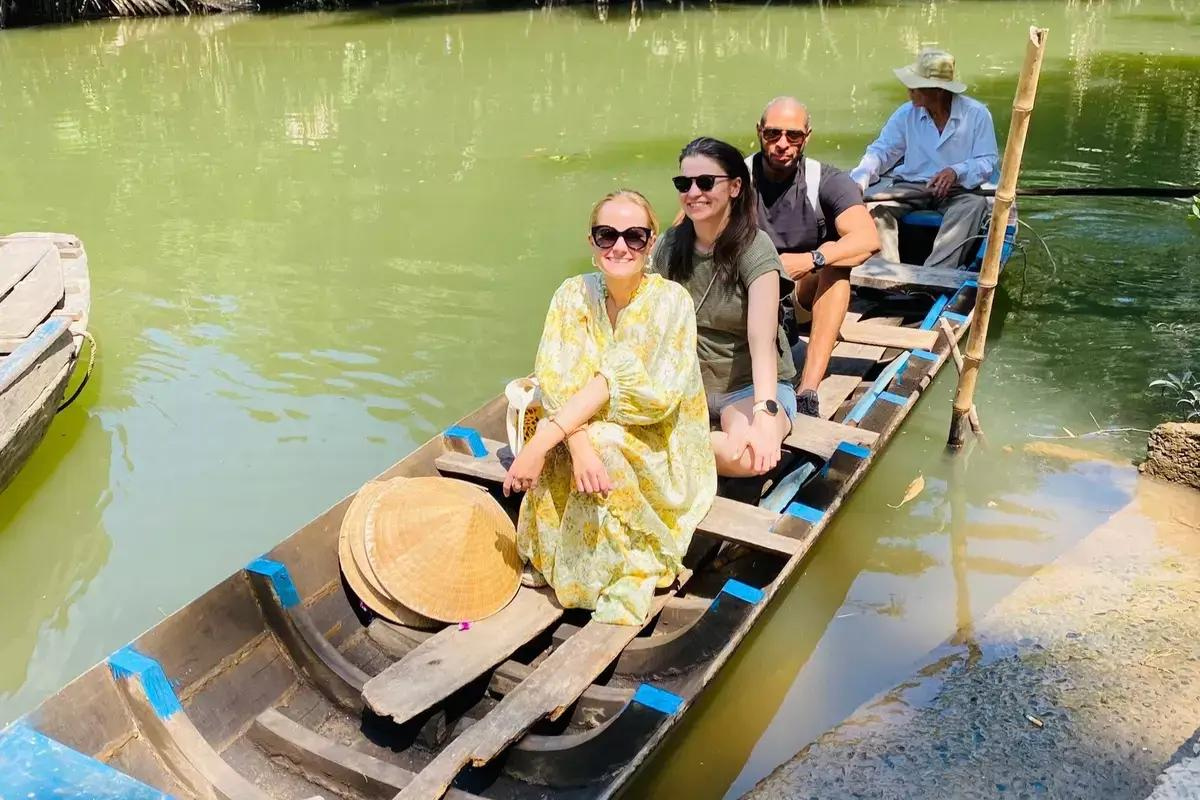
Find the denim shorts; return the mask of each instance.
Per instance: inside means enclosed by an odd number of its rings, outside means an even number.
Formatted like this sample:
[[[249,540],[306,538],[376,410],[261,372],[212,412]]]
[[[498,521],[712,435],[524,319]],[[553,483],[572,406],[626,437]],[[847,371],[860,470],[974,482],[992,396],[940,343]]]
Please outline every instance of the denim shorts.
[[[723,394],[709,396],[710,417],[714,420],[719,420],[721,413],[725,407],[737,402],[754,396],[754,388],[752,384],[737,390]],[[777,386],[776,400],[789,419],[794,420],[797,413],[797,399],[795,390],[790,383],[780,382]]]

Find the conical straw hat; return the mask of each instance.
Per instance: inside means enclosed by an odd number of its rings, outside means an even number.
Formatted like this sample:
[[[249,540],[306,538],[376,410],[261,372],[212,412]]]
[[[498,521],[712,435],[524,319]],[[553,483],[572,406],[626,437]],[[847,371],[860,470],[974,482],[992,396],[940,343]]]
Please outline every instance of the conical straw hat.
[[[380,493],[387,490],[390,482],[371,481],[364,485],[356,494],[346,512],[340,529],[338,546],[339,560],[348,584],[361,601],[373,611],[386,620],[411,627],[422,628],[439,627],[439,623],[406,608],[385,592],[370,567],[363,544],[363,535],[367,513],[372,503]]]
[[[368,560],[384,590],[404,606],[433,619],[448,622],[480,620],[495,613],[509,603],[519,587],[521,567],[516,548],[514,524],[497,502],[488,494],[472,484],[446,478],[421,477],[392,484],[375,499],[367,515],[364,540]]]

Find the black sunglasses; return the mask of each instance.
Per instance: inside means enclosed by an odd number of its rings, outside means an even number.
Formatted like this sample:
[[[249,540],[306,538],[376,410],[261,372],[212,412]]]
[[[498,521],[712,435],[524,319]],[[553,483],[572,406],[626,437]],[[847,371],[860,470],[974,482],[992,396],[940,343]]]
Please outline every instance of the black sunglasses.
[[[775,142],[782,136],[786,136],[788,143],[793,144],[798,144],[804,141],[811,131],[804,131],[774,128],[761,128],[763,138],[768,142]]]
[[[677,176],[672,179],[673,184],[679,193],[685,193],[689,191],[693,183],[703,192],[707,192],[712,190],[718,180],[730,179],[730,176],[724,175],[699,175],[697,176]]]
[[[631,227],[624,230],[618,230],[608,225],[598,225],[591,228],[591,239],[596,246],[603,249],[613,248],[619,239],[624,239],[626,245],[631,251],[642,252],[648,245],[653,233],[651,229],[644,227]]]

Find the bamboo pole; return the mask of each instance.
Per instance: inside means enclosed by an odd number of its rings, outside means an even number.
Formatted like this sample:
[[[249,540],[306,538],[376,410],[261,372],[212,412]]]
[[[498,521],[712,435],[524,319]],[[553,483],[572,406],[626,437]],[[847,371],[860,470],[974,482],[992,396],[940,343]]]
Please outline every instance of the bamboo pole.
[[[1000,258],[1010,210],[1015,198],[1015,192],[1030,116],[1035,102],[1037,86],[1045,48],[1047,29],[1031,27],[1024,61],[1013,105],[1012,117],[1001,168],[1000,182],[996,192],[984,257],[978,280],[978,291],[974,314],[974,324],[971,329],[964,358],[964,369],[960,375],[954,399],[948,444],[951,449],[960,449],[964,443],[980,367],[984,358],[988,325],[999,275]]]

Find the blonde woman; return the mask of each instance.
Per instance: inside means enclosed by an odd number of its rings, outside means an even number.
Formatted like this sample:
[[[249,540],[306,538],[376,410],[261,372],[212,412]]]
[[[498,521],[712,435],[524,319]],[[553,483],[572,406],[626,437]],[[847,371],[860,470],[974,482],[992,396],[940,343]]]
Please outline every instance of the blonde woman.
[[[639,626],[647,619],[655,589],[669,586],[679,572],[693,532],[710,507],[716,490],[716,469],[710,442],[706,400],[697,356],[695,315],[691,298],[682,286],[644,269],[659,226],[648,200],[637,192],[622,190],[602,198],[592,210],[588,239],[598,272],[569,278],[552,298],[534,368],[542,389],[546,417],[507,471],[503,491],[525,491],[518,524],[518,549],[532,569],[531,578],[548,581],[562,606],[593,609],[595,621]]]

